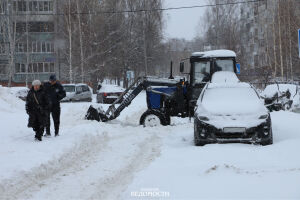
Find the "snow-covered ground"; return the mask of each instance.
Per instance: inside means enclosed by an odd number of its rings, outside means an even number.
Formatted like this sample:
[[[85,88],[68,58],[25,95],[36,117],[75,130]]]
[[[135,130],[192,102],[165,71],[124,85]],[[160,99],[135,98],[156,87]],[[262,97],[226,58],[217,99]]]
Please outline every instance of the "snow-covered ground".
[[[24,102],[13,96],[8,88],[0,87],[0,125],[1,129],[0,152],[0,199],[159,199],[148,197],[137,197],[133,195],[154,194],[158,191],[167,195],[166,199],[194,199],[223,198],[234,199],[249,198],[264,199],[287,198],[300,199],[300,124],[300,114],[285,112],[278,112],[272,113],[274,141],[274,146],[261,146],[242,144],[216,144],[199,147],[193,146],[193,123],[186,119],[172,118],[172,125],[167,127],[145,128],[139,125],[139,118],[146,109],[145,93],[140,94],[124,112],[114,121],[107,123],[101,123],[83,120],[90,103],[62,103],[61,128],[61,136],[54,138],[46,138],[40,143],[33,141],[34,134],[31,129],[27,128],[27,118]],[[107,104],[102,106],[107,109]]]

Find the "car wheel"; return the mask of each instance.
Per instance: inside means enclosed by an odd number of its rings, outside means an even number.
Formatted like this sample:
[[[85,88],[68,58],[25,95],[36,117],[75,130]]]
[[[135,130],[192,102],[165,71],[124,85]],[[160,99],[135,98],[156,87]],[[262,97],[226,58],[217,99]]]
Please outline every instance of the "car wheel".
[[[274,144],[273,143],[273,137],[272,128],[270,128],[270,133],[269,131],[270,137],[268,138],[269,139],[262,142],[261,141],[261,145],[265,146],[270,145]]]
[[[160,125],[167,126],[169,122],[166,116],[161,112],[157,110],[148,110],[141,116],[140,121],[140,125],[143,125],[145,127],[155,127]]]
[[[283,106],[283,110],[286,111],[290,110],[291,107],[289,103],[287,103]]]
[[[195,146],[203,146],[207,144],[206,142],[200,140],[196,140],[195,138],[194,142]]]

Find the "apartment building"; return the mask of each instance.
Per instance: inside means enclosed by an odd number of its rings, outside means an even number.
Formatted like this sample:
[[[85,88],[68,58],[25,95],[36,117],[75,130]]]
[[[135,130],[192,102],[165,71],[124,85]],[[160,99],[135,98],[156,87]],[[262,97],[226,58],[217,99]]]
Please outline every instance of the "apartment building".
[[[50,74],[56,73],[59,77],[60,66],[58,49],[55,43],[57,35],[57,21],[55,16],[57,5],[57,0],[22,0],[4,1],[2,0],[1,9],[1,13],[10,16],[10,25],[14,27],[11,30],[15,32],[13,40],[7,38],[5,23],[1,23],[0,34],[2,33],[0,44],[0,80],[4,85],[9,79],[9,58],[8,51],[14,52],[14,65],[11,78],[13,83],[17,84],[21,84],[26,82],[30,82],[35,79],[48,80]],[[10,42],[14,44],[14,50],[11,50]],[[8,18],[4,16],[0,20],[7,20]]]
[[[276,64],[278,68],[280,63],[279,53],[280,55],[279,46],[279,38],[278,5],[284,6],[288,6],[288,1],[281,1],[281,4],[278,4],[279,0],[265,0],[250,4],[246,4],[241,7],[241,25],[240,27],[243,33],[241,37],[245,47],[244,52],[246,56],[248,65],[247,68],[253,70],[258,67],[261,67],[271,65],[273,68]],[[281,33],[282,45],[289,45],[286,41],[288,30],[286,30],[286,23],[288,23],[288,18],[282,18],[281,21]],[[291,69],[289,69],[290,61],[286,59],[289,54],[289,49],[284,49],[282,53],[284,56],[284,65],[285,71],[289,71],[285,75],[286,77]],[[299,61],[295,56],[295,31],[292,30],[293,38],[292,37],[293,53],[293,67],[296,68]],[[300,16],[300,1],[293,1],[293,5],[296,10],[296,16]],[[277,58],[275,65],[274,55]],[[285,15],[285,13],[280,13],[281,15]],[[282,9],[288,9],[287,7]]]

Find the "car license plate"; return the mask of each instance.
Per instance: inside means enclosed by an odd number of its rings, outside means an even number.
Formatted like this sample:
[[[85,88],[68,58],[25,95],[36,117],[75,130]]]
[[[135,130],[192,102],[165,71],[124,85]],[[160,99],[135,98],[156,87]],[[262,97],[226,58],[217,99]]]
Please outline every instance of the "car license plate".
[[[223,129],[223,132],[226,133],[245,133],[246,132],[246,128],[236,127],[227,127]]]

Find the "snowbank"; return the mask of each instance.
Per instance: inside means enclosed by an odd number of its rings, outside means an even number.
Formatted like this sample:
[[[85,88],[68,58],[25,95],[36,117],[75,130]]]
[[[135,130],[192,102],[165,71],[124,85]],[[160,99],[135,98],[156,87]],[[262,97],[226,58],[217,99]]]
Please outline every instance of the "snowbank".
[[[23,90],[26,88],[9,88],[0,86],[0,113],[1,111],[12,112],[18,110],[25,109],[25,105],[23,101],[18,98],[16,94],[21,90]]]

